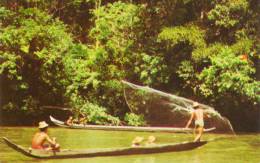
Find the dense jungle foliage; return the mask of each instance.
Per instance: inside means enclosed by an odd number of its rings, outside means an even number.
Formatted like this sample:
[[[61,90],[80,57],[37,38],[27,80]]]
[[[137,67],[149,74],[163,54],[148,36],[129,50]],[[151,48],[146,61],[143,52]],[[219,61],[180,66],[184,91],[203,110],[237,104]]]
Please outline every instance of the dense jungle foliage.
[[[260,37],[260,19],[259,15],[260,5],[257,0],[125,0],[119,1],[112,0],[0,0],[0,75],[1,88],[0,119],[2,124],[30,124],[38,122],[44,116],[45,110],[40,106],[59,106],[72,108],[75,113],[87,113],[89,121],[99,124],[113,124],[126,123],[137,126],[145,124],[142,115],[135,115],[129,111],[123,95],[122,79],[135,83],[152,87],[167,92],[195,100],[215,107],[220,113],[228,118],[237,130],[248,131],[255,131],[260,130],[260,84],[259,79]]]

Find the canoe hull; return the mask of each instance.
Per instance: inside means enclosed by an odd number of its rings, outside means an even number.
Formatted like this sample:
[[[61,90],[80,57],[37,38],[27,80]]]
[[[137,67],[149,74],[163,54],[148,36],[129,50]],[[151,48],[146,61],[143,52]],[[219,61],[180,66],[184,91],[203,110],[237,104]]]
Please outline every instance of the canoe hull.
[[[67,125],[63,122],[56,119],[51,116],[50,115],[50,120],[56,125],[61,127],[75,129],[81,129],[96,130],[100,130],[119,131],[128,131],[147,132],[163,132],[180,133],[193,132],[193,129],[189,128],[182,128],[164,127],[142,127],[124,126],[113,126],[95,125],[70,125],[72,126]],[[215,127],[212,128],[204,129],[204,132],[208,132],[212,131],[216,129]]]
[[[169,152],[178,152],[190,150],[197,148],[206,144],[207,142],[208,141],[194,142],[186,142],[174,144],[156,145],[150,146],[134,147],[130,147],[111,149],[106,149],[84,150],[66,150],[58,152],[51,152],[39,150],[35,150],[29,151],[29,149],[27,149],[18,145],[17,145],[6,138],[3,138],[4,142],[10,147],[18,152],[19,152],[26,156],[34,158],[45,159],[55,159],[76,158],[85,158],[92,157],[113,156],[127,155],[146,154],[158,153]]]

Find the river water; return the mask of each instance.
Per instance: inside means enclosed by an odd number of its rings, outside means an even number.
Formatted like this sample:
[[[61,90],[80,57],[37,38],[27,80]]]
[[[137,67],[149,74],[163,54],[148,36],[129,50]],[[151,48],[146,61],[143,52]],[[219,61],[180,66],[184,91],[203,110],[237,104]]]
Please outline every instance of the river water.
[[[1,140],[0,143],[0,163],[11,162],[29,162],[64,163],[108,163],[185,163],[260,163],[260,134],[238,134],[237,136],[218,134],[205,134],[202,139],[206,140],[218,138],[199,148],[190,151],[180,152],[175,152],[152,154],[124,156],[102,157],[56,160],[39,160],[27,157],[11,149]],[[193,134],[167,133],[157,133],[141,132],[111,131],[81,130],[57,128],[49,128],[48,132],[50,136],[56,137],[58,141],[64,149],[82,149],[105,148],[127,147],[131,145],[131,141],[137,136],[142,136],[146,138],[151,135],[155,136],[157,138],[156,143],[160,144],[163,143],[170,143],[186,141],[193,141]],[[37,131],[37,128],[25,127],[0,127],[0,137],[7,137],[17,144],[27,147],[30,145],[32,135]]]

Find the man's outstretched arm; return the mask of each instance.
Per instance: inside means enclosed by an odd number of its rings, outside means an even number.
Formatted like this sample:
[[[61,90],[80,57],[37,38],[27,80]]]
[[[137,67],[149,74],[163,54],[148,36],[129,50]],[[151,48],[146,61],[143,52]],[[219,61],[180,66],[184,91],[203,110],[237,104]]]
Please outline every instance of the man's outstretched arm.
[[[185,128],[188,128],[190,125],[194,117],[194,112],[192,112],[189,120]]]
[[[46,140],[52,145],[56,145],[56,141],[54,137],[53,141],[47,134],[46,136]]]

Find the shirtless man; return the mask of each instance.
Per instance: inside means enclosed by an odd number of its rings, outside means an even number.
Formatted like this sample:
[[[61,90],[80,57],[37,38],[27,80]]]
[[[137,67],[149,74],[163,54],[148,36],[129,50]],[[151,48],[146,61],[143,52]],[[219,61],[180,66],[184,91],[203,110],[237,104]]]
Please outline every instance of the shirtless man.
[[[39,129],[40,131],[36,133],[33,137],[32,142],[32,149],[36,149],[49,150],[54,150],[58,151],[60,147],[58,143],[56,143],[56,138],[51,139],[48,135],[47,132],[48,128],[48,124],[44,121],[40,122],[39,123]],[[47,141],[50,145],[44,143]]]
[[[73,117],[71,115],[66,122],[66,124],[70,126],[73,125]]]
[[[191,114],[191,116],[186,126],[187,129],[191,123],[194,118],[195,122],[195,133],[197,134],[194,140],[194,142],[200,141],[200,139],[202,135],[204,128],[204,113],[203,109],[200,108],[198,103],[196,102],[194,102],[193,107],[195,109]]]
[[[85,124],[87,124],[87,120],[86,116],[82,113],[80,113],[79,116],[78,120],[79,118],[79,124],[87,125]]]

